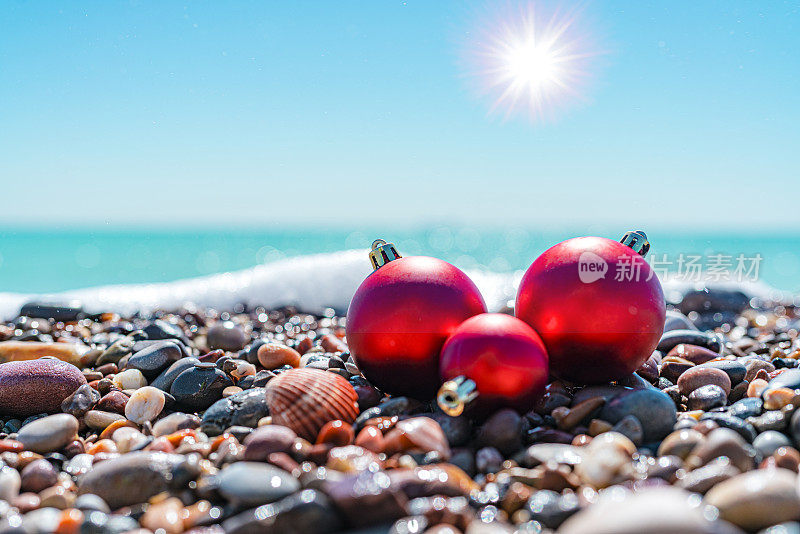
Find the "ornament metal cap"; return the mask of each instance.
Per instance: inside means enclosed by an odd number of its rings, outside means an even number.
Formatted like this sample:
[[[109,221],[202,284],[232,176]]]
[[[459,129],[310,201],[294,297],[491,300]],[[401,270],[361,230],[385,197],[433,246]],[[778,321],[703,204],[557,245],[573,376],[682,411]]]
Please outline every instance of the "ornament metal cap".
[[[644,257],[650,249],[650,244],[644,231],[639,230],[635,231],[629,231],[625,233],[620,242],[632,249],[640,255]]]
[[[389,243],[382,239],[377,239],[372,243],[369,255],[370,261],[375,271],[387,263],[402,257],[397,251],[396,247],[393,243]]]
[[[463,376],[459,376],[444,383],[439,390],[437,396],[437,402],[442,411],[448,415],[454,417],[462,414],[468,404],[478,397],[477,385],[474,381]]]

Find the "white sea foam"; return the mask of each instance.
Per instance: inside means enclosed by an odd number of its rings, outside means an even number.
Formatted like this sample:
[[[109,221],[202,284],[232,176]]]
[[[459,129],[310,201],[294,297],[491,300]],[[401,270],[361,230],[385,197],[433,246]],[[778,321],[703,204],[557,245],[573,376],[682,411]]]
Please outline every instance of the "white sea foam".
[[[163,283],[118,285],[81,289],[46,295],[0,293],[0,318],[14,318],[24,302],[36,300],[57,302],[80,301],[88,312],[115,311],[123,313],[160,308],[172,309],[190,303],[205,307],[228,309],[239,303],[270,308],[292,304],[307,312],[320,312],[326,308],[332,308],[340,313],[344,313],[357,287],[371,271],[364,250],[350,250],[341,252],[294,257],[239,271]],[[501,310],[509,301],[513,301],[522,272],[499,273],[482,270],[467,270],[468,274],[480,289],[490,310]],[[740,284],[720,282],[719,286],[740,289],[750,296],[774,300],[784,300],[790,296],[761,283]],[[664,282],[665,294],[669,301],[697,284],[671,279]]]

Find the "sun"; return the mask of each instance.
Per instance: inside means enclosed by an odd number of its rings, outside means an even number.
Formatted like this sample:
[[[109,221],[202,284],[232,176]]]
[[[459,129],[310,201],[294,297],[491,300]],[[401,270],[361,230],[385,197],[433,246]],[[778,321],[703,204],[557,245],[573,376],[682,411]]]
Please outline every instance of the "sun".
[[[471,33],[467,49],[468,73],[481,94],[488,97],[490,114],[501,114],[505,119],[522,112],[535,122],[553,119],[572,105],[585,99],[585,90],[596,65],[595,58],[603,53],[595,43],[577,7],[569,11],[559,4],[536,2],[508,4],[505,9],[496,10],[488,16],[482,15],[477,29]]]

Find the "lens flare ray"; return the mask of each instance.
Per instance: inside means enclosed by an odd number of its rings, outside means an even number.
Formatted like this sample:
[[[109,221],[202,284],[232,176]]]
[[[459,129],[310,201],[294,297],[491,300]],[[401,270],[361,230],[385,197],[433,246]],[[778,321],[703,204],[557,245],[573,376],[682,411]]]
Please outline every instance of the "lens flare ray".
[[[505,120],[516,114],[526,114],[533,122],[546,122],[554,119],[573,105],[586,100],[586,90],[596,68],[596,58],[604,53],[596,44],[582,16],[583,10],[578,7],[567,10],[560,5],[541,2],[525,2],[508,6],[482,18],[479,27],[471,35],[467,48],[468,72],[480,94],[489,99],[489,115],[502,115]]]

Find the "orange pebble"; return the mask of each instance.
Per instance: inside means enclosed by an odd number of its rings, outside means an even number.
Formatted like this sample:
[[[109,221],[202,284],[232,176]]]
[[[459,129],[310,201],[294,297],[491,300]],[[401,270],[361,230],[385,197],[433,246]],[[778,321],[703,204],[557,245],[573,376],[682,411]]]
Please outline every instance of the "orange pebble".
[[[396,424],[398,420],[398,416],[379,416],[368,420],[364,423],[368,426],[373,426],[377,427],[380,431],[385,432],[392,429]]]
[[[384,451],[385,445],[383,434],[376,426],[365,426],[359,433],[355,440],[355,445],[359,446],[374,453],[381,453]]]
[[[592,439],[592,437],[586,434],[577,434],[573,439],[571,444],[574,446],[583,446],[588,444]]]
[[[193,441],[196,436],[196,432],[192,429],[184,429],[162,437],[165,437],[169,443],[175,447],[177,447],[185,438],[189,437],[193,439]]]
[[[80,510],[72,508],[64,510],[61,514],[60,519],[55,531],[55,534],[77,534],[84,519],[84,515]]]
[[[21,442],[11,439],[2,439],[0,442],[0,452],[20,452],[24,450],[24,446]]]
[[[275,369],[284,365],[290,365],[295,368],[300,366],[300,353],[294,349],[280,343],[271,342],[260,346],[257,352],[257,357],[260,364],[267,369]]]
[[[342,446],[349,445],[354,440],[354,432],[351,425],[338,420],[328,422],[321,428],[316,441],[317,444],[327,443],[336,446]]]
[[[98,439],[110,439],[114,432],[118,429],[122,427],[129,427],[138,428],[135,424],[130,421],[126,419],[121,419],[113,422],[102,431]]]
[[[172,452],[176,449],[164,435],[153,440],[145,449],[149,451],[166,452]]]
[[[344,342],[334,335],[330,334],[325,334],[320,340],[322,348],[327,352],[343,352],[348,350],[347,346]]]
[[[100,453],[112,453],[117,452],[117,448],[115,442],[109,439],[101,439],[93,444],[87,447],[86,453],[93,455]]]
[[[229,439],[233,437],[231,434],[226,432],[216,437],[211,443],[210,452],[215,452],[224,441]]]
[[[313,347],[313,341],[310,337],[305,337],[296,345],[296,349],[301,355],[306,353],[308,351]]]

